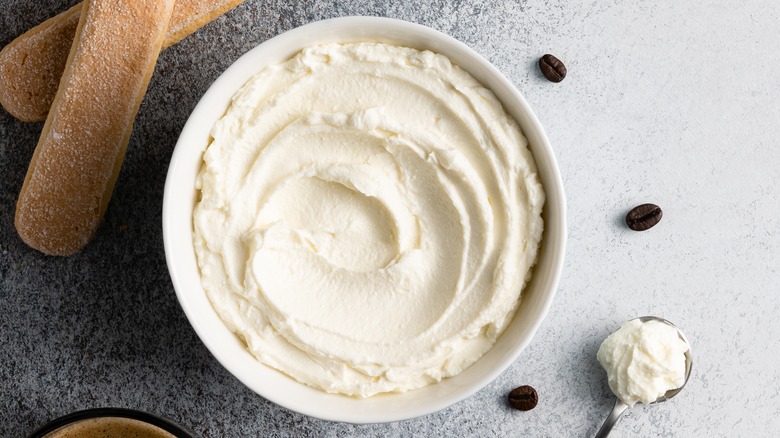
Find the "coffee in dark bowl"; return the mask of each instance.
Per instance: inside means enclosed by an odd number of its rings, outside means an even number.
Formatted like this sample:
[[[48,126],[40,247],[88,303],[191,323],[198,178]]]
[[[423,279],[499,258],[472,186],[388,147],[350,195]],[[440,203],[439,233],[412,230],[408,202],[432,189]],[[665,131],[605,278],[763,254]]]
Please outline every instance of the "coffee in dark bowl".
[[[49,423],[30,435],[30,438],[191,438],[191,434],[169,421],[144,412],[126,409],[110,408],[101,408],[76,412],[57,419]]]

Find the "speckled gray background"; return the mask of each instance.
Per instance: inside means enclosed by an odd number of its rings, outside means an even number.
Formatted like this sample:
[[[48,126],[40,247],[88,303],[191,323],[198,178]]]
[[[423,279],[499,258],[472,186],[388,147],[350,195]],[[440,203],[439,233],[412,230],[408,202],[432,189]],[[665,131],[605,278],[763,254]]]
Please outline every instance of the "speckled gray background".
[[[123,169],[102,228],[84,252],[71,258],[48,258],[24,246],[13,229],[14,205],[42,124],[24,124],[0,111],[0,437],[20,437],[52,418],[83,407],[120,406],[150,411],[177,421],[204,437],[280,436],[591,436],[609,411],[613,401],[594,355],[601,340],[623,321],[646,313],[663,316],[678,324],[691,339],[696,362],[692,379],[682,395],[665,404],[629,410],[612,436],[780,436],[780,187],[780,26],[780,4],[773,0],[672,2],[624,1],[361,1],[249,1],[163,53],[139,113]],[[163,183],[174,144],[187,116],[212,81],[241,54],[270,37],[307,22],[343,15],[382,15],[422,23],[460,39],[494,63],[520,88],[545,126],[557,154],[569,204],[569,242],[565,270],[551,311],[531,345],[503,375],[471,398],[434,415],[394,424],[359,426],[318,421],[278,407],[249,391],[216,362],[197,338],[179,308],[165,266],[160,226]],[[0,0],[0,45],[4,45],[29,28],[72,5],[76,0]],[[648,201],[660,204],[666,213],[659,227],[636,234],[620,224],[629,207]],[[540,406],[526,414],[510,410],[503,401],[508,389],[529,383],[540,391]],[[569,76],[560,84],[545,82],[534,65],[539,56],[548,52],[558,55],[569,67]]]

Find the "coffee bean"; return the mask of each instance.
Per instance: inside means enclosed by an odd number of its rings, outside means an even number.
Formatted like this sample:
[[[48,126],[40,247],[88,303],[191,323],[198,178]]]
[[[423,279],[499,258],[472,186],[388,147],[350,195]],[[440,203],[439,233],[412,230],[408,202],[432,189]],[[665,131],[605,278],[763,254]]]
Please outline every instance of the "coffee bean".
[[[651,228],[657,224],[661,219],[663,215],[661,208],[656,205],[647,203],[640,205],[632,209],[626,216],[626,223],[631,230],[638,231],[643,231]]]
[[[554,56],[550,54],[546,54],[539,59],[539,66],[544,76],[549,80],[553,82],[560,82],[566,77],[567,70],[564,64]]]
[[[526,385],[515,388],[509,393],[508,398],[509,404],[516,409],[523,411],[528,411],[536,407],[538,400],[538,395],[536,391],[533,387]]]

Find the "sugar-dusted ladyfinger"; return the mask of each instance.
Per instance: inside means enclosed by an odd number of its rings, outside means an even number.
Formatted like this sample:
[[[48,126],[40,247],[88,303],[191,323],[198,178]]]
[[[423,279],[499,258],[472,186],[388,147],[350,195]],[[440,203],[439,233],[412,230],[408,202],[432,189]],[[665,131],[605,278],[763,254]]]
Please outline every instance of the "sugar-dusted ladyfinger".
[[[20,237],[30,246],[50,255],[69,255],[79,251],[88,243],[98,227],[109,201],[121,165],[137,111],[143,98],[165,36],[175,0],[87,0],[83,5],[75,38],[58,89],[28,170],[17,204],[15,224]]]

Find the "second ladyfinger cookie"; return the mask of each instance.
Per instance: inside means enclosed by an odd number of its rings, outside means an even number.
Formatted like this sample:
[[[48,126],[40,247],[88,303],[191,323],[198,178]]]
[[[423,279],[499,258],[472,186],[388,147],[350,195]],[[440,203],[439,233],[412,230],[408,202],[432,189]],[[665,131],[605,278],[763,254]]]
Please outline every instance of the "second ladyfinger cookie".
[[[54,97],[75,35],[81,13],[81,3],[31,29],[18,37],[0,51],[0,103],[10,114],[23,121],[33,122],[45,120]],[[226,12],[240,4],[244,0],[176,0],[162,48],[170,46]]]

